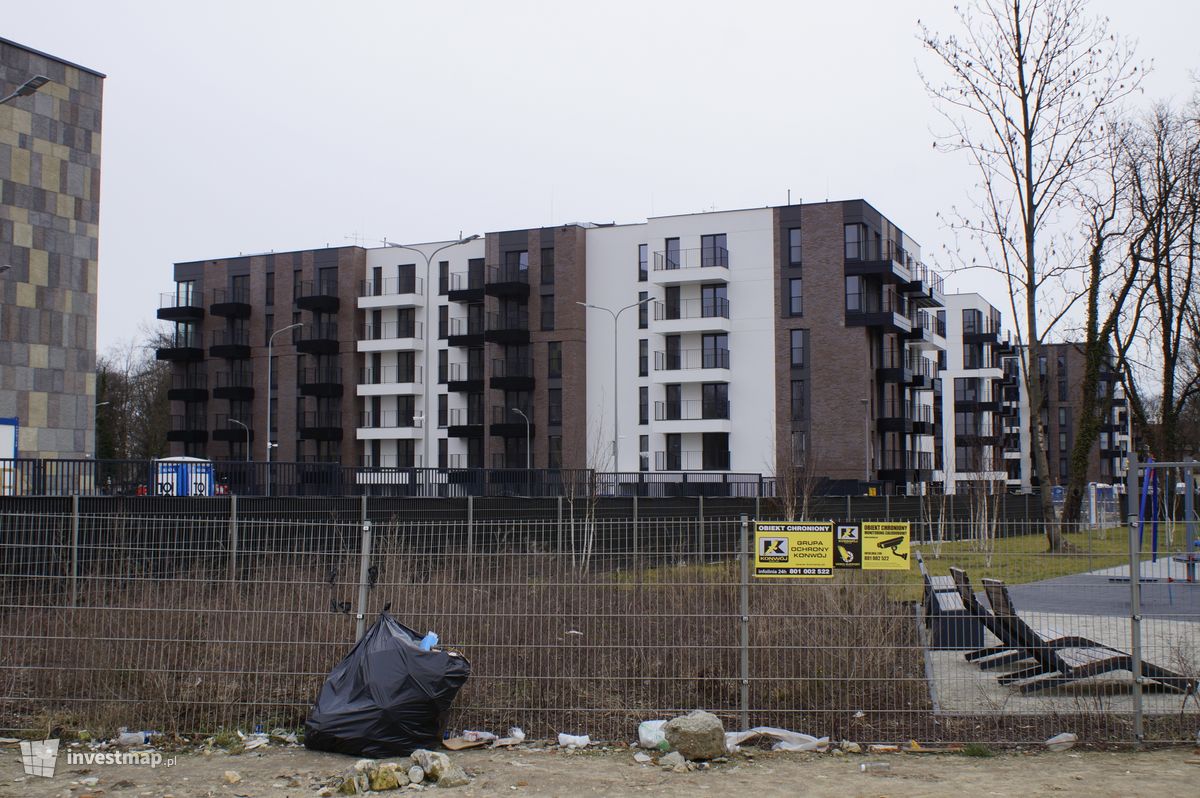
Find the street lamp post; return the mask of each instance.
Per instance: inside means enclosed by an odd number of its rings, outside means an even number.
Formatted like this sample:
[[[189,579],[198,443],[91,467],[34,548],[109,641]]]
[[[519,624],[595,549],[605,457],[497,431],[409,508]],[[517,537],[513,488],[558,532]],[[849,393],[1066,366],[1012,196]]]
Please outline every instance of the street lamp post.
[[[617,389],[618,383],[618,321],[620,316],[624,311],[643,305],[653,299],[649,296],[643,299],[625,306],[615,311],[610,308],[584,302],[577,302],[577,304],[590,309],[602,310],[610,314],[613,318],[613,361],[614,379],[613,383],[614,405],[613,464],[614,474],[619,470],[619,397]]]
[[[434,257],[441,251],[479,239],[480,234],[474,234],[440,247],[427,254],[422,250],[412,246],[384,241],[385,246],[413,251],[421,255],[425,260],[425,330],[427,336],[432,325],[431,278],[431,264]],[[430,388],[430,376],[432,372],[432,347],[424,345],[425,355],[424,380],[423,391],[424,415],[428,416],[430,412],[431,397]],[[430,435],[430,429],[427,425],[423,432],[424,450],[424,461],[427,466],[434,461],[433,442]]]
[[[273,388],[272,368],[273,348],[273,340],[279,334],[303,326],[302,323],[297,322],[274,331],[270,336],[268,342],[268,385],[267,398],[266,445],[267,481],[266,494],[269,498],[272,492],[271,475],[272,448],[278,445],[271,441],[271,403]]]
[[[0,99],[0,105],[5,104],[17,98],[31,95],[47,83],[50,82],[50,78],[40,75],[36,75],[28,80],[14,91],[10,94]]]
[[[526,470],[528,473],[531,469],[531,463],[530,420],[526,414],[519,408],[511,408],[512,412],[516,413],[524,419],[526,427]]]
[[[250,431],[248,426],[239,420],[230,418],[229,421],[240,426],[245,430],[246,444],[246,461],[247,463],[251,462],[251,453],[250,448],[251,444],[250,439]],[[269,396],[268,398],[268,405],[269,403]]]

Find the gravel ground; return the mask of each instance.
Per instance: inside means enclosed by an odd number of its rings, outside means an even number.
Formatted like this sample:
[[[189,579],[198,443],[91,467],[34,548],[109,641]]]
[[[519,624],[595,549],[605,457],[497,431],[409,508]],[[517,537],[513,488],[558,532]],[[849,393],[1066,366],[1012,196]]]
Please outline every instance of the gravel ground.
[[[522,748],[507,750],[473,750],[449,754],[473,776],[471,785],[437,792],[467,796],[510,795],[566,796],[697,795],[816,796],[1010,796],[1022,798],[1059,791],[1096,798],[1111,796],[1176,796],[1200,794],[1200,753],[1184,748],[1137,752],[1008,753],[985,759],[952,754],[859,756],[757,753],[752,756],[737,755],[708,769],[679,773],[635,762],[629,749],[571,752],[554,749]],[[60,763],[54,778],[24,776],[16,749],[0,749],[0,796],[7,798],[76,798],[110,796],[197,798],[244,796],[271,798],[315,795],[354,762],[353,758],[292,748],[271,748],[238,755],[196,752],[181,753],[172,767],[118,765],[87,768]],[[862,762],[886,762],[890,769],[881,773],[861,773]],[[226,783],[225,771],[235,771],[240,778],[235,784]],[[80,781],[96,777],[95,785]]]

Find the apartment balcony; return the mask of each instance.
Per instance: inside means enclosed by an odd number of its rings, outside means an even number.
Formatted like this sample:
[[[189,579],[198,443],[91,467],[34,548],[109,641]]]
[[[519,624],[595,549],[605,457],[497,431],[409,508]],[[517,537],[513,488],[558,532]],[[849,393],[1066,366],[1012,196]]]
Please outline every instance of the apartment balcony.
[[[251,352],[249,333],[244,330],[218,330],[210,332],[210,340],[209,353],[210,357],[232,360],[242,360],[250,358]]]
[[[484,376],[482,367],[471,368],[468,363],[455,363],[449,365],[448,384],[448,390],[452,392],[473,393],[482,392],[484,388]]]
[[[424,281],[420,278],[414,276],[386,278],[378,281],[361,281],[357,305],[358,309],[403,308],[412,308],[424,306]]]
[[[314,355],[330,355],[338,353],[339,349],[338,327],[336,323],[329,322],[309,323],[294,331],[294,340],[296,351]]]
[[[920,391],[933,390],[938,382],[938,370],[935,362],[930,359],[916,355],[911,355],[908,362],[910,377],[906,382],[911,389]]]
[[[911,266],[911,279],[901,286],[901,291],[907,295],[910,303],[919,307],[943,307],[945,303],[943,277],[937,272],[923,264],[918,263]]]
[[[491,377],[489,381],[489,388],[508,391],[531,391],[535,386],[534,365],[532,358],[519,359],[512,358],[510,359],[493,359]]]
[[[322,412],[318,411],[308,411],[301,414],[299,420],[299,439],[311,440],[339,441],[343,438],[342,415],[339,411]]]
[[[170,421],[170,427],[167,432],[166,437],[169,442],[194,443],[203,443],[208,441],[207,424],[207,419],[203,416],[172,415]]]
[[[484,282],[482,274],[473,275],[462,272],[450,274],[450,284],[448,290],[448,301],[470,303],[484,301]]]
[[[357,352],[408,351],[422,350],[425,345],[423,323],[418,320],[383,322],[379,324],[365,323],[362,336],[356,343]]]
[[[179,322],[198,322],[204,318],[205,311],[198,293],[193,291],[181,293],[173,292],[160,294],[160,304],[156,314],[159,320]]]
[[[920,311],[909,318],[912,328],[905,336],[909,345],[915,348],[927,350],[944,348],[945,343],[944,338],[945,334],[944,323],[941,323],[935,315],[926,311]]]
[[[1011,334],[1007,333],[993,345],[993,353],[998,356],[1011,356],[1017,354],[1018,346],[1012,341]]]
[[[202,373],[195,374],[178,372],[172,374],[171,385],[167,392],[168,400],[188,402],[201,402],[207,400],[209,396],[207,375]]]
[[[225,414],[218,414],[215,419],[215,424],[211,434],[211,440],[216,441],[253,443],[254,437],[252,428],[247,429],[232,421],[233,416]],[[236,418],[250,427],[251,418]]]
[[[377,369],[368,367],[360,370],[359,379],[356,391],[358,396],[407,395],[417,395],[423,392],[423,371],[421,366],[406,367],[387,366]]]
[[[201,335],[197,332],[169,336],[164,345],[156,349],[156,359],[162,361],[185,362],[202,360],[204,356]]]
[[[655,451],[655,471],[728,471],[730,467],[730,453],[726,450],[712,450],[708,451],[694,450],[682,451]]]
[[[357,440],[412,440],[423,439],[423,421],[410,412],[384,411],[376,413],[368,411],[361,413],[356,434]]]
[[[846,276],[868,276],[879,277],[886,283],[902,285],[905,289],[915,281],[908,253],[896,243],[891,241],[864,241],[856,244],[847,244],[844,254],[844,272]]]
[[[932,406],[913,401],[910,408],[911,428],[912,434],[916,435],[931,436],[935,434],[936,415]]]
[[[1001,445],[1002,437],[1001,435],[980,430],[973,430],[965,432],[959,432],[957,429],[954,436],[955,446],[961,446],[972,447],[995,446]]]
[[[458,438],[481,438],[483,434],[483,412],[472,412],[464,408],[451,408],[449,413],[448,436]]]
[[[527,421],[507,406],[492,406],[491,411],[491,423],[489,427],[489,435],[507,438],[524,438],[527,434]],[[529,422],[528,427],[528,433],[531,437],[536,434],[537,426]],[[528,418],[532,419],[533,415],[532,408],[521,408]]]
[[[653,381],[657,383],[714,382],[728,381],[730,377],[730,351],[724,347],[717,349],[689,349],[672,352],[655,351]]]
[[[525,310],[504,312],[496,311],[487,313],[487,326],[484,333],[484,341],[503,344],[528,344],[530,340],[529,317]]]
[[[296,307],[303,310],[321,313],[336,313],[340,306],[340,302],[336,280],[309,280],[300,282],[294,300]]]
[[[884,449],[880,454],[879,468],[876,474],[880,480],[899,483],[904,482],[921,482],[931,480],[933,473],[933,456],[931,452],[927,452],[897,449],[893,450]]]
[[[674,303],[654,302],[654,332],[661,334],[670,334],[694,332],[727,332],[731,330],[729,301],[721,297],[680,300]]]
[[[1000,401],[994,398],[982,397],[972,397],[969,395],[965,397],[954,397],[954,408],[956,412],[999,412],[1000,408]]]
[[[248,401],[253,399],[254,393],[252,374],[248,371],[232,370],[234,371],[221,371],[216,374],[216,384],[213,390],[213,398],[218,399],[237,401]]]
[[[481,318],[462,317],[449,319],[448,344],[453,347],[480,347],[485,343],[484,339],[485,325]]]
[[[488,266],[486,270],[486,279],[483,292],[488,296],[503,298],[528,298],[530,291],[528,269],[515,266]]]
[[[985,318],[980,321],[968,321],[963,327],[963,343],[984,343],[997,344],[999,337],[999,328],[993,324],[990,318]]]
[[[906,401],[886,401],[883,406],[880,415],[877,420],[877,429],[881,432],[896,432],[908,434],[913,433],[913,403]]]
[[[211,303],[209,309],[209,313],[214,316],[235,319],[248,319],[251,315],[252,308],[250,302],[248,289],[214,289],[211,293]]]
[[[705,248],[663,251],[654,253],[652,272],[650,278],[653,283],[665,286],[681,285],[699,283],[730,282],[729,251],[722,247]]]
[[[886,291],[881,294],[869,293],[848,296],[845,314],[845,323],[847,327],[875,327],[886,333],[893,333],[907,336],[913,330],[913,322],[905,315],[906,304],[899,294],[892,291]]]
[[[342,369],[337,367],[313,367],[303,369],[297,376],[299,392],[302,396],[323,397],[339,397],[343,394]]]
[[[654,407],[655,433],[682,433],[732,432],[732,424],[730,420],[730,405],[728,401],[683,400],[676,402],[656,401]]]

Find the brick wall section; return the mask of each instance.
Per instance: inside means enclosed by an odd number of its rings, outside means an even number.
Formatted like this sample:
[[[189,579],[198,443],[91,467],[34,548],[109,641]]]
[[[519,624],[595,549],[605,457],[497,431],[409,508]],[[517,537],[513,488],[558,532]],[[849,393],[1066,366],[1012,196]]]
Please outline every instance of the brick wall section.
[[[777,463],[786,463],[790,441],[790,329],[808,328],[808,377],[809,449],[812,467],[831,479],[861,479],[864,473],[863,409],[861,400],[872,395],[874,379],[866,330],[845,327],[843,209],[841,202],[803,205],[803,317],[783,319],[780,264],[785,245],[783,223],[776,223],[776,414],[777,422],[776,451]]]

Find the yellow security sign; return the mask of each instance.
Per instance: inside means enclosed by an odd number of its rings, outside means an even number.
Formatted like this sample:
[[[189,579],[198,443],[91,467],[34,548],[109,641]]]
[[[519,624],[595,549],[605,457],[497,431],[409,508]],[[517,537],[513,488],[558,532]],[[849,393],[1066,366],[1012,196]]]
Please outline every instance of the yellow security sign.
[[[865,570],[908,570],[910,566],[910,524],[906,522],[862,522],[861,567]]]
[[[755,575],[761,577],[819,578],[832,576],[834,563],[833,536],[833,525],[829,522],[755,522]]]

